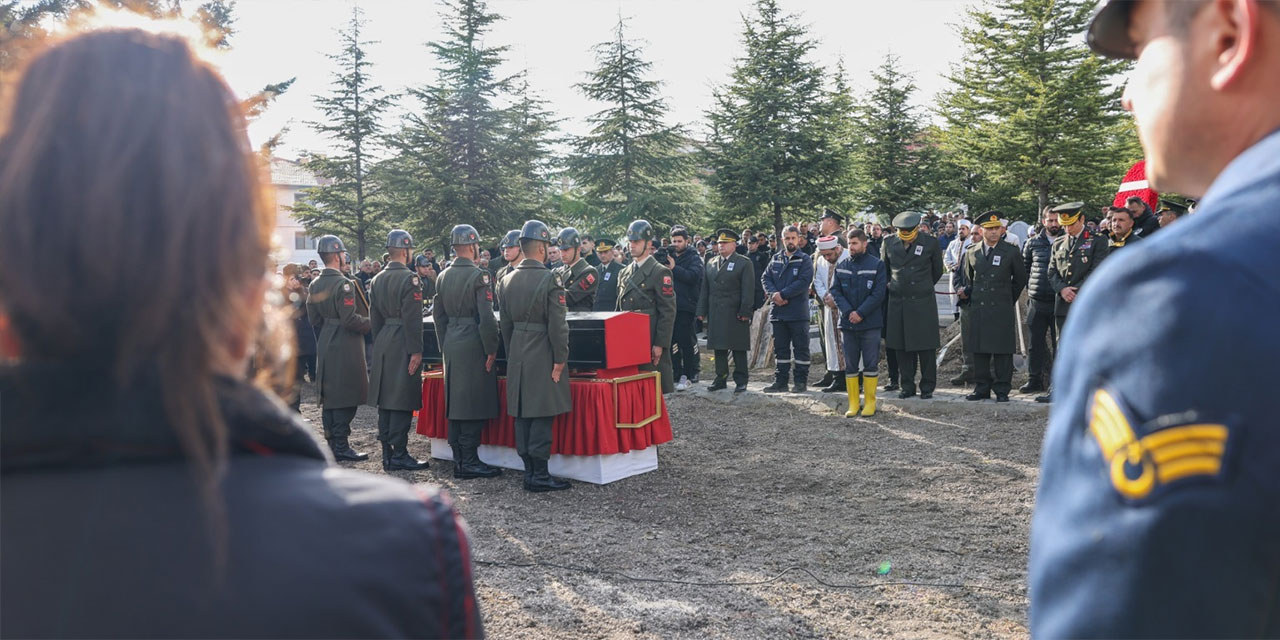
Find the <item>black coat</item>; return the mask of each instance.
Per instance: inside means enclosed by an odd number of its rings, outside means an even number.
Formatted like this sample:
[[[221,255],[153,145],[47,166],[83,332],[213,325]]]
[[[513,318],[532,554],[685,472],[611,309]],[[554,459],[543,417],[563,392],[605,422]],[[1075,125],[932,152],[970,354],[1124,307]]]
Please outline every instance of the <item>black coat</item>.
[[[682,253],[678,253],[672,250],[670,254],[674,262],[674,266],[671,270],[674,281],[677,307],[677,312],[685,312],[693,314],[697,308],[702,286],[702,281],[705,269],[705,263],[693,247],[689,247]]]
[[[229,456],[216,492],[223,512],[209,513],[162,410],[158,385],[144,380],[121,390],[101,382],[100,372],[83,367],[25,367],[0,372],[0,445],[0,534],[6,549],[0,571],[4,615],[0,617],[0,637],[478,637],[483,635],[471,578],[472,570],[464,527],[446,495],[395,479],[338,468],[284,406],[247,383],[219,380],[218,401],[227,423]],[[219,571],[216,532],[210,521],[226,524],[221,546],[227,556]]]
[[[1027,289],[1029,298],[1036,301],[1052,303],[1057,296],[1049,280],[1049,267],[1052,257],[1053,237],[1043,231],[1028,239],[1022,250],[1022,260],[1027,273]]]
[[[765,299],[763,283],[759,278],[767,268],[772,256],[767,250],[758,250],[745,255],[752,261],[754,273],[757,275],[756,281],[755,296],[752,307],[754,311],[764,306]]]

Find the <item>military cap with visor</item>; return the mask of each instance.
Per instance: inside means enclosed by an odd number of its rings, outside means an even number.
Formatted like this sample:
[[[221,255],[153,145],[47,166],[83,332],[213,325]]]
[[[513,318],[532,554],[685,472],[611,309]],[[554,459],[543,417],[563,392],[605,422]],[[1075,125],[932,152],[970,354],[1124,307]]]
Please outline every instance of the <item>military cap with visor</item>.
[[[733,242],[737,242],[740,238],[739,234],[728,228],[721,228],[716,231],[715,238],[715,243]]]
[[[820,219],[833,219],[839,224],[844,224],[844,216],[830,207],[824,208],[824,209]]]

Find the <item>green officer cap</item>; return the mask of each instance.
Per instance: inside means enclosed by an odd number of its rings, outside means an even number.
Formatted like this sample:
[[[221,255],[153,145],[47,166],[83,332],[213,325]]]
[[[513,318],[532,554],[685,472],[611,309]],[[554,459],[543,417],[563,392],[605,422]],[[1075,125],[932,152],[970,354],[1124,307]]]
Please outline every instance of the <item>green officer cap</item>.
[[[977,216],[972,222],[976,225],[985,228],[997,228],[1003,226],[1000,212],[992,210],[983,213]]]
[[[920,213],[916,212],[903,212],[898,214],[893,218],[892,225],[898,229],[914,229],[920,225],[922,217]]]
[[[737,242],[740,238],[739,234],[728,228],[721,228],[716,231],[714,240],[716,243],[731,242]]]
[[[618,244],[612,240],[605,238],[596,241],[595,246],[595,252],[603,252],[610,251]]]
[[[1105,57],[1121,59],[1133,59],[1137,58],[1135,44],[1129,36],[1129,22],[1133,8],[1138,4],[1132,0],[1103,0],[1095,10],[1086,32],[1086,39],[1089,47],[1096,53]]]
[[[1157,212],[1171,211],[1180,217],[1188,213],[1189,207],[1169,200],[1161,199],[1159,202],[1160,206]]]
[[[1078,214],[1085,206],[1084,202],[1070,202],[1068,203],[1060,204],[1050,209],[1051,213],[1064,214],[1070,216]]]

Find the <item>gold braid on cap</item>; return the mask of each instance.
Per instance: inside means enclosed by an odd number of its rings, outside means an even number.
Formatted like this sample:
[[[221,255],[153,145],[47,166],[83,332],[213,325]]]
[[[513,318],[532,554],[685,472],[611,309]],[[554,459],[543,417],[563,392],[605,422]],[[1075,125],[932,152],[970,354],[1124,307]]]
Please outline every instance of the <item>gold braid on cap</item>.
[[[898,231],[898,236],[904,243],[912,243],[917,237],[919,232],[918,227],[914,227],[910,232],[905,232],[901,230]]]
[[[1083,210],[1079,210],[1075,214],[1059,213],[1059,220],[1061,225],[1068,226],[1075,224],[1079,220],[1083,213]]]

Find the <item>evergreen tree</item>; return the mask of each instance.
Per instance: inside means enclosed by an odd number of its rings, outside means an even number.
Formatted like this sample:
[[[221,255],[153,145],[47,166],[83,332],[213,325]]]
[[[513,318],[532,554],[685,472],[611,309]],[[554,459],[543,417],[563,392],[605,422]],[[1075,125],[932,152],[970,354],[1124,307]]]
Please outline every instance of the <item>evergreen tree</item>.
[[[547,102],[530,88],[525,71],[512,85],[516,98],[515,103],[505,111],[506,120],[505,143],[502,148],[502,163],[513,181],[512,205],[516,221],[536,218],[552,224],[557,210],[551,203],[551,181],[556,169],[551,146],[557,142],[556,133],[559,121],[547,107]]]
[[[856,127],[862,143],[859,153],[861,181],[857,192],[859,201],[879,216],[892,216],[900,211],[923,209],[927,203],[925,162],[926,150],[923,139],[924,119],[909,101],[917,88],[912,78],[900,69],[898,57],[888,53],[878,69],[871,74],[875,85],[858,115]]]
[[[294,215],[310,232],[331,233],[354,242],[355,255],[362,260],[367,254],[368,242],[384,228],[385,208],[377,206],[378,182],[371,177],[372,156],[381,137],[382,127],[379,120],[394,98],[383,93],[381,87],[373,84],[369,74],[371,63],[367,60],[365,48],[372,42],[361,40],[361,29],[365,24],[360,8],[355,8],[346,29],[340,33],[341,51],[327,56],[338,66],[333,75],[331,94],[316,97],[315,104],[326,120],[309,124],[333,142],[329,154],[314,154],[304,161],[304,166],[321,180],[321,186],[306,190],[306,201],[294,206]]]
[[[845,166],[837,181],[836,195],[830,204],[845,214],[853,214],[867,207],[860,197],[865,192],[866,166],[860,161],[865,143],[864,133],[858,125],[858,118],[863,109],[848,81],[843,59],[837,62],[832,88],[829,92],[827,114],[830,121],[826,126],[835,144],[836,152],[845,159]]]
[[[683,148],[689,144],[681,126],[666,124],[667,104],[659,92],[661,82],[647,78],[653,63],[644,59],[641,46],[625,37],[625,22],[620,18],[614,29],[614,37],[594,47],[597,68],[587,73],[587,81],[576,85],[584,96],[608,106],[587,118],[592,128],[588,134],[573,140],[574,154],[568,158],[568,167],[589,205],[604,215],[594,223],[593,228],[613,230],[625,227],[631,220],[642,218],[661,226],[690,222],[693,211],[692,158]]]
[[[754,16],[744,16],[743,44],[746,51],[737,59],[728,84],[715,92],[715,105],[708,115],[710,129],[706,156],[712,172],[708,180],[726,211],[719,221],[734,224],[757,224],[763,215],[769,216],[776,233],[781,233],[785,212],[811,216],[820,207],[838,199],[840,183],[848,169],[848,158],[827,126],[831,122],[830,105],[824,85],[824,69],[808,59],[815,45],[793,16],[783,15],[775,0],[756,0]]]
[[[1087,23],[1093,4],[1084,0],[1008,0],[999,4],[970,9],[960,32],[965,48],[962,61],[949,75],[954,87],[943,95],[940,111],[947,125],[942,138],[943,146],[962,171],[976,177],[977,201],[1003,208],[1022,203],[1021,211],[1008,211],[1011,215],[1029,219],[1050,202],[1060,200],[1109,201],[1116,180],[1134,160],[1126,146],[1119,102],[1120,89],[1113,80],[1126,63],[1105,60],[1090,53],[1079,36]],[[1012,190],[1015,201],[998,200]]]

